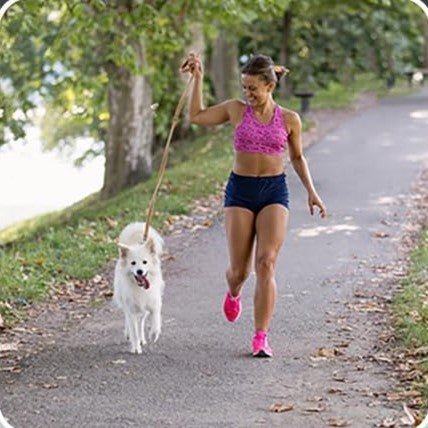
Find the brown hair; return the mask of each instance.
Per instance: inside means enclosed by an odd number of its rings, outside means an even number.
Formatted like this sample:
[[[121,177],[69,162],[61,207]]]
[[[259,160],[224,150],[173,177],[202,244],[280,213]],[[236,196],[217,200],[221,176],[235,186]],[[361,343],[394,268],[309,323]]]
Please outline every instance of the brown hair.
[[[268,56],[258,54],[251,57],[250,59],[241,69],[242,74],[253,75],[259,76],[266,84],[273,82],[276,84],[289,70],[284,67],[280,65],[275,65],[272,59]]]

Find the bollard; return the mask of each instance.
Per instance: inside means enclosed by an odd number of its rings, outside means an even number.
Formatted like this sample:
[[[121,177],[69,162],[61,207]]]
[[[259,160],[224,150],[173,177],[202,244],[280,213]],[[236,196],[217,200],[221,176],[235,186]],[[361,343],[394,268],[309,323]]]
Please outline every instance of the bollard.
[[[301,107],[300,111],[302,115],[307,113],[310,109],[310,100],[315,94],[315,93],[307,91],[295,91],[294,94],[297,97],[301,99]]]

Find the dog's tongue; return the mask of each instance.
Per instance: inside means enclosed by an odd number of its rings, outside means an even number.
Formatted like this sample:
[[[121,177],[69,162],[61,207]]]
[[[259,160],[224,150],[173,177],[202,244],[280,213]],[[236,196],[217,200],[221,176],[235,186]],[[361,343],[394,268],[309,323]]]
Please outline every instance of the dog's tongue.
[[[146,276],[142,275],[135,275],[135,278],[139,286],[141,286],[145,289],[148,289],[150,286],[150,284]]]

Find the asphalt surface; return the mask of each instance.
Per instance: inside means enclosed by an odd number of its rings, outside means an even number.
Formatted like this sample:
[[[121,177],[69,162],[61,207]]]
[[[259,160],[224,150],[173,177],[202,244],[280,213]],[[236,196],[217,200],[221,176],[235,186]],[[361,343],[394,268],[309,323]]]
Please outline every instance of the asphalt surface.
[[[111,304],[93,310],[89,318],[62,332],[60,326],[50,345],[41,352],[23,360],[21,373],[0,372],[0,409],[15,428],[62,427],[280,427],[303,428],[330,426],[339,419],[347,420],[352,427],[371,428],[386,418],[400,416],[401,406],[378,398],[395,385],[386,367],[367,358],[378,350],[378,314],[348,311],[356,290],[387,292],[376,279],[375,267],[393,262],[398,255],[399,241],[407,214],[407,200],[413,183],[428,160],[428,90],[415,95],[385,100],[348,120],[305,153],[316,185],[331,214],[325,221],[307,214],[305,191],[292,170],[288,171],[291,199],[291,213],[288,237],[279,259],[277,277],[279,298],[270,334],[270,342],[275,354],[272,360],[251,359],[253,275],[245,286],[241,319],[235,325],[226,322],[220,310],[225,289],[224,272],[227,265],[226,243],[221,217],[209,230],[167,238],[167,244],[175,259],[164,264],[166,287],[163,314],[163,333],[158,343],[145,348],[142,355],[130,355],[123,339],[123,315]],[[320,359],[319,348],[340,348],[342,356]],[[269,407],[274,403],[292,404],[295,408],[285,413],[272,413]]]

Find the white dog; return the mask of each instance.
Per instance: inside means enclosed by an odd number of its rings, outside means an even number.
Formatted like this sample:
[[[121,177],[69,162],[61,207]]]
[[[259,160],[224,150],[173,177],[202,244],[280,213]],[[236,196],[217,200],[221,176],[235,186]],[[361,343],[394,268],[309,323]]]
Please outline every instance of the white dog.
[[[116,264],[114,280],[114,301],[123,310],[125,317],[125,335],[131,344],[131,353],[141,354],[142,350],[141,344],[146,345],[144,323],[149,312],[151,316],[151,327],[149,333],[149,339],[154,342],[158,340],[161,330],[161,316],[162,298],[164,287],[164,282],[161,270],[161,259],[164,243],[162,238],[154,229],[150,227],[147,241],[143,242],[145,223],[133,223],[126,226],[122,231],[119,237],[119,258]]]

